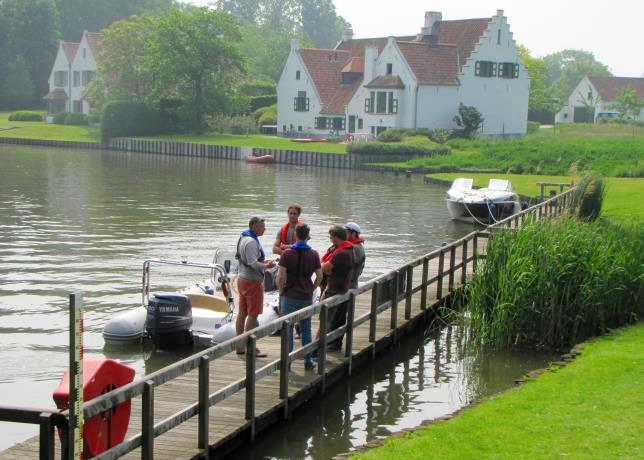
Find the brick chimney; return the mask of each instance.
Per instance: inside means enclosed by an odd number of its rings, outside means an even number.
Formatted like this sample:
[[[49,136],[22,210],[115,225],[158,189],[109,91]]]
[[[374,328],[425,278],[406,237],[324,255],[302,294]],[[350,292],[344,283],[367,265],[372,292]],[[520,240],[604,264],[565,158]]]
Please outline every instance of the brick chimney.
[[[427,11],[425,12],[424,25],[421,29],[421,31],[417,38],[418,41],[427,41],[431,36],[437,35],[438,30],[438,24],[442,19],[442,12]]]

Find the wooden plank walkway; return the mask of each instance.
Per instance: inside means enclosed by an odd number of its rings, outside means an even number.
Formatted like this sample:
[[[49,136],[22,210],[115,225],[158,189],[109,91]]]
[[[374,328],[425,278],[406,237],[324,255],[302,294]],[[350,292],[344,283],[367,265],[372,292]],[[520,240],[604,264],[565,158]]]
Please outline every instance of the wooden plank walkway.
[[[491,227],[486,232],[475,232],[391,272],[369,281],[352,293],[327,300],[282,318],[271,325],[259,327],[255,333],[244,335],[144,377],[147,386],[138,381],[86,403],[84,409],[86,414],[100,414],[122,401],[132,400],[132,415],[126,442],[96,458],[140,458],[179,459],[209,457],[217,458],[254,439],[261,431],[287,417],[300,405],[351,373],[353,369],[372,360],[402,334],[425,323],[436,311],[435,306],[442,302],[473,274],[478,260],[474,255],[484,254]],[[305,371],[302,359],[294,360],[288,372],[284,346],[287,321],[313,315],[314,330],[320,327],[324,330],[326,321],[319,322],[331,306],[347,299],[355,301],[355,313],[346,332],[345,347],[352,347],[351,351],[322,353],[317,370]],[[570,204],[570,191],[511,217],[498,226],[518,228],[530,215],[537,219],[558,215]],[[36,437],[0,453],[0,460],[34,458],[39,457],[39,441]],[[236,355],[235,348],[245,345],[253,351],[257,335],[257,346],[269,355],[255,361]],[[342,332],[338,330],[323,335],[320,344]],[[299,358],[303,353],[297,342],[291,358]],[[50,460],[60,455],[60,443],[56,442],[56,452],[48,452]],[[269,335],[270,331],[282,329],[279,337]],[[281,383],[288,381],[287,392]],[[307,349],[318,347],[315,341]]]

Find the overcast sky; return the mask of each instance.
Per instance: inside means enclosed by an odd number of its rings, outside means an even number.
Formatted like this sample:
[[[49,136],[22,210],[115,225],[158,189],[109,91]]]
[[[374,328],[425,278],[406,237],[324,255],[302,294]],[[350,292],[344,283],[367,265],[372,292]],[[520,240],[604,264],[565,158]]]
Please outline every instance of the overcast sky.
[[[334,0],[337,12],[352,24],[356,38],[396,35],[411,35],[419,32],[424,20],[424,11],[441,11],[444,20],[490,17],[495,14],[497,9],[503,9],[516,41],[528,47],[535,56],[542,56],[568,48],[591,50],[598,60],[609,66],[615,76],[644,77],[644,36],[643,32],[644,0],[614,0],[603,2],[593,2],[585,0],[349,0]],[[195,4],[206,5],[210,0],[185,0]]]

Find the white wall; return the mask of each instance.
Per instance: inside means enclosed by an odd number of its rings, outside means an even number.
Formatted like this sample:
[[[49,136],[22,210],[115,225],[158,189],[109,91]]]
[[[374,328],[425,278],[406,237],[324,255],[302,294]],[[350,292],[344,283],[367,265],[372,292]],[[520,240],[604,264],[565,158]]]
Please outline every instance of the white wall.
[[[585,107],[584,101],[587,101],[589,92],[592,92],[594,102],[597,102],[595,113],[606,109],[602,103],[601,98],[594,86],[585,75],[573,90],[569,96],[564,107],[555,115],[555,123],[573,123],[574,119],[574,111],[575,107]]]
[[[68,96],[70,91],[69,86],[69,78],[71,78],[70,71],[70,65],[65,54],[61,41],[59,45],[57,54],[48,80],[50,92],[54,91],[57,87],[55,85],[55,80],[54,75],[56,71],[61,71],[68,72],[68,84],[63,87],[63,88]],[[66,101],[67,111],[69,111],[70,101]]]
[[[452,118],[458,113],[459,97],[459,87],[455,86],[431,86],[421,85],[418,90],[417,123],[417,127],[433,129],[440,128],[446,129],[457,128]]]
[[[88,103],[84,99],[85,86],[83,85],[82,76],[82,71],[97,71],[97,64],[89,45],[85,34],[84,33],[72,65],[72,77],[71,101],[82,100],[82,112],[85,114],[89,114],[90,108]],[[74,70],[80,72],[79,79],[79,86],[73,87],[73,74]],[[73,102],[71,106],[73,109]]]
[[[460,76],[461,86],[458,91],[458,100],[466,105],[475,106],[485,119],[481,132],[487,135],[524,135],[527,128],[528,101],[530,84],[526,70],[521,61],[506,18],[498,13],[491,21],[488,28],[481,38],[478,45],[464,66]],[[519,78],[482,77],[475,75],[475,61],[509,62],[519,64]],[[498,30],[501,30],[501,41],[497,44]]]
[[[312,132],[321,134],[328,133],[328,130],[315,130],[315,120],[322,108],[320,100],[314,85],[299,54],[299,50],[292,48],[288,57],[277,86],[278,101],[277,104],[277,127],[278,133],[281,133],[285,124],[287,130],[291,130],[291,124],[296,131],[300,125],[303,132]],[[298,112],[294,111],[294,98],[298,96],[298,91],[306,91],[309,102],[309,112]],[[296,72],[300,70],[300,80],[296,80]]]

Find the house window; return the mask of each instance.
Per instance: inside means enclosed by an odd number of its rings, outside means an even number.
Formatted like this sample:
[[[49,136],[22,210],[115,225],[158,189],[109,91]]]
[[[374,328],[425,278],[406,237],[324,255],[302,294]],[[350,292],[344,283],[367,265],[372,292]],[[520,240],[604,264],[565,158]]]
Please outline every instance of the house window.
[[[300,80],[300,76],[301,76],[300,70],[297,70],[296,73],[296,80]]]
[[[373,135],[375,135],[375,127],[373,126],[370,127],[371,133]]]
[[[54,74],[54,85],[57,87],[63,87],[67,86],[68,80],[68,73],[65,71],[55,71]]]
[[[294,100],[294,111],[299,112],[304,112],[309,111],[309,99],[306,95],[306,91],[299,91],[297,96]]]
[[[589,90],[587,95],[587,99],[588,101],[592,101],[593,97],[593,95],[592,90]]]
[[[499,28],[497,35],[497,44],[501,44],[501,31]]]
[[[497,68],[497,63],[490,61],[476,61],[475,66],[475,75],[482,77],[492,77],[496,76]]]
[[[510,63],[504,62],[506,63],[498,63],[498,74],[499,78],[518,78],[519,74],[519,65],[514,63]]]
[[[387,100],[387,93],[385,92],[377,92],[376,107],[376,113],[386,113],[387,109],[386,110]]]
[[[298,132],[302,132],[302,127],[300,124],[298,127]]]
[[[376,129],[376,135],[378,135],[383,132],[387,130],[387,127],[379,126]]]
[[[358,129],[363,129],[363,120],[362,118],[358,118]]]
[[[395,97],[394,99],[394,93],[389,91],[388,96],[388,113],[391,114],[396,114],[398,109],[398,101]]]
[[[318,129],[327,129],[327,117],[316,117],[315,120],[315,128]]]
[[[95,78],[96,71],[82,71],[81,86],[86,86],[91,80]]]
[[[82,112],[82,101],[80,100],[74,100],[73,103],[73,112],[83,113]]]
[[[388,75],[392,75],[393,70],[393,66],[392,63],[387,63],[386,68],[386,74]]]
[[[365,100],[365,112],[368,113],[373,113],[374,111],[374,107],[375,93],[376,92],[372,91],[370,93],[370,97],[366,99]]]
[[[283,132],[286,132],[287,128],[286,125],[283,125]]]
[[[76,87],[80,86],[80,72],[78,71],[73,71],[73,86]]]
[[[345,128],[345,118],[343,117],[337,117],[332,119],[332,125],[333,129],[337,131],[346,129]]]

